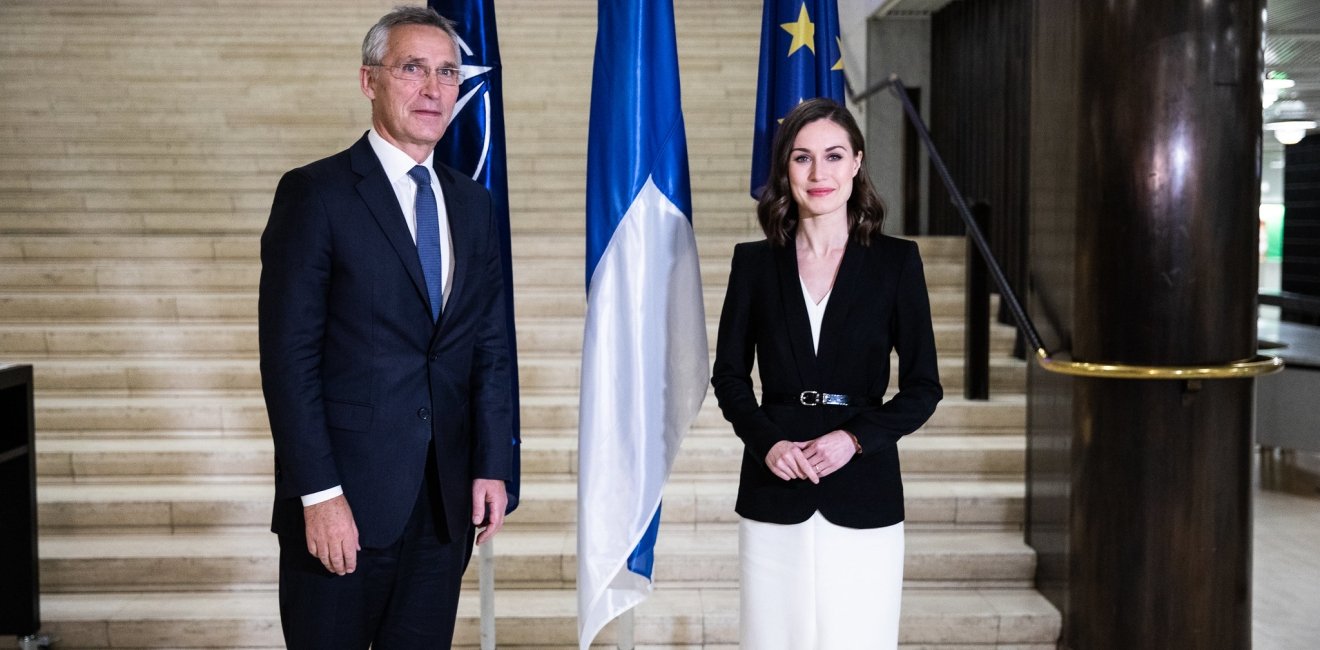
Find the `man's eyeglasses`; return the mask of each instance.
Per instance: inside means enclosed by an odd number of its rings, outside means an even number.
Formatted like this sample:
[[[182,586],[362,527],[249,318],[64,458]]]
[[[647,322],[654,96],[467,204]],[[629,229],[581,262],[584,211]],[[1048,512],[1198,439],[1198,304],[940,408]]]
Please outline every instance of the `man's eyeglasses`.
[[[418,63],[404,63],[399,65],[367,64],[371,67],[379,67],[388,69],[391,75],[395,78],[411,82],[421,82],[427,79],[433,72],[440,84],[451,86],[458,86],[462,80],[462,74],[460,69],[447,67],[437,67],[433,69]]]

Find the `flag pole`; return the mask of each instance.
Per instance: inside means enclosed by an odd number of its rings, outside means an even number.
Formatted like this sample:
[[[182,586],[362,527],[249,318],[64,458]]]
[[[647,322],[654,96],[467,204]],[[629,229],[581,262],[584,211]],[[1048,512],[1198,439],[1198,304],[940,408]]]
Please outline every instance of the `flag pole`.
[[[480,555],[479,566],[480,618],[480,644],[481,650],[496,650],[496,637],[494,603],[494,540],[490,539],[478,546]]]
[[[619,616],[617,631],[617,646],[618,650],[634,650],[635,640],[635,608],[630,608]]]

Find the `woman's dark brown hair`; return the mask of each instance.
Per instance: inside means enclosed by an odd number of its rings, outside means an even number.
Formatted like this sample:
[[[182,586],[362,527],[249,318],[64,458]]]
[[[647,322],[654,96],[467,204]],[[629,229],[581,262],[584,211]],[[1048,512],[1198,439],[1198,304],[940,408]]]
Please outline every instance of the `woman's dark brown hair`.
[[[780,124],[774,139],[768,179],[757,206],[757,216],[767,238],[774,246],[785,246],[793,237],[799,221],[798,207],[792,195],[787,169],[797,135],[807,125],[820,120],[828,120],[846,130],[854,153],[863,153],[865,146],[862,134],[855,120],[846,108],[829,99],[817,98],[802,102],[790,112]],[[847,202],[848,225],[851,236],[861,245],[869,245],[872,239],[879,235],[885,211],[883,203],[870,182],[863,157],[863,164],[853,179],[852,193]]]

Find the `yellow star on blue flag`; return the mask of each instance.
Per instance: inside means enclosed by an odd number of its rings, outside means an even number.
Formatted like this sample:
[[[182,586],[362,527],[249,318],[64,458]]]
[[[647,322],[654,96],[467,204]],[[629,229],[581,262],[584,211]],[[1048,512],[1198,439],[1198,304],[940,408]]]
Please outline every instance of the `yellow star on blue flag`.
[[[780,121],[796,105],[807,99],[825,96],[841,103],[844,98],[843,62],[836,0],[764,0],[763,8],[758,93],[750,186],[753,198],[758,197],[768,174],[770,152],[774,135]],[[832,49],[832,43],[839,49],[837,56]]]
[[[810,20],[805,1],[801,6],[799,15],[795,21],[781,24],[780,27],[792,36],[787,56],[791,56],[803,47],[809,48],[811,52],[815,54],[814,38],[815,34],[815,26]]]

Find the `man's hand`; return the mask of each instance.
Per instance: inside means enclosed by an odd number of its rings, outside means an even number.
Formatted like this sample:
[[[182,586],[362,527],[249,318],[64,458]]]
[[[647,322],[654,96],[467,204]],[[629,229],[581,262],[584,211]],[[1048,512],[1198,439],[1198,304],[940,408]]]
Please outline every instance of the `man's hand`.
[[[307,544],[309,553],[318,558],[328,571],[342,576],[355,571],[357,552],[361,550],[358,539],[358,532],[348,503],[343,494],[325,501],[304,507],[304,514]]]
[[[495,535],[502,527],[508,500],[504,480],[484,479],[474,479],[472,493],[472,522],[478,528],[479,534],[476,539],[476,544],[481,544]]]

